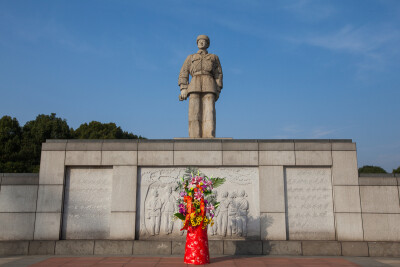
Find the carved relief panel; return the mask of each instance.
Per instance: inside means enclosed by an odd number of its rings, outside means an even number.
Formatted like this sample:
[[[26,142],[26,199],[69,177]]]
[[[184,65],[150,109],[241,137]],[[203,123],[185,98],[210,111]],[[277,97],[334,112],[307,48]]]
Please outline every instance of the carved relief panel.
[[[226,183],[215,189],[220,206],[217,211],[214,221],[214,225],[208,228],[209,239],[258,239],[260,235],[259,208],[258,168],[231,168],[200,168],[201,172],[208,176],[226,178]],[[153,239],[158,240],[185,239],[184,232],[180,230],[182,226],[182,221],[173,218],[173,214],[177,212],[176,201],[179,196],[174,190],[179,178],[183,176],[185,172],[185,168],[139,168],[138,173],[138,181],[136,235],[140,240]]]

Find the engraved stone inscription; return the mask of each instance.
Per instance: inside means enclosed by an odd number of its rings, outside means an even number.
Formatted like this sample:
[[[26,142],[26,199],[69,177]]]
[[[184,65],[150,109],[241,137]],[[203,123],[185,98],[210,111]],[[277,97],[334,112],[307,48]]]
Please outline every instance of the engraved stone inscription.
[[[334,221],[331,176],[331,168],[286,168],[287,207],[288,222],[289,240],[335,240]]]
[[[76,167],[67,169],[65,192],[64,209],[62,227],[62,235],[64,239],[105,239],[109,238],[110,230],[111,205],[112,183],[112,168],[82,168]]]
[[[227,179],[225,184],[213,190],[217,195],[217,200],[221,202],[220,206],[214,219],[214,225],[208,228],[209,239],[257,239],[260,235],[259,209],[258,172],[258,168],[235,168],[200,168],[201,172],[208,176],[219,177],[224,177]],[[179,178],[183,176],[185,172],[185,168],[140,168],[138,176],[138,210],[136,235],[142,240],[149,239],[156,239],[160,240],[165,239],[184,239],[184,231],[180,231],[182,224],[180,220],[173,219],[173,214],[177,212],[176,201],[178,197],[178,193],[174,191]]]

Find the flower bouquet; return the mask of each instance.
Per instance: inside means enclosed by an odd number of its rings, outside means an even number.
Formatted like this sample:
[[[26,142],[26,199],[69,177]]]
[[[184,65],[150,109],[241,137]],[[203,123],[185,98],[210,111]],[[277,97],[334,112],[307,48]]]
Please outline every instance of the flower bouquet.
[[[213,219],[219,204],[216,200],[216,196],[212,192],[213,189],[221,185],[225,182],[225,178],[218,178],[208,177],[202,174],[196,169],[188,168],[185,174],[178,183],[175,191],[179,191],[179,197],[177,201],[179,212],[173,215],[184,222],[181,231],[187,230],[187,234],[185,252],[184,262],[190,264],[204,264],[209,263],[209,255],[207,231],[208,224],[214,225]]]

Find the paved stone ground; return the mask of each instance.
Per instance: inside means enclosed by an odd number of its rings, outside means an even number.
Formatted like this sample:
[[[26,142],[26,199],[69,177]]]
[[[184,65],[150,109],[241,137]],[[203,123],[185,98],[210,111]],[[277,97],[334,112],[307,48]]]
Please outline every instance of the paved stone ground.
[[[247,267],[270,266],[346,266],[350,267],[361,266],[365,267],[380,266],[400,266],[400,258],[382,258],[360,257],[291,257],[251,256],[219,256],[212,258],[211,264],[206,266],[239,266]],[[80,257],[72,256],[11,256],[0,258],[0,265],[3,266],[57,266],[140,266],[189,266],[183,263],[183,257],[153,257],[131,257],[99,256],[84,256]]]

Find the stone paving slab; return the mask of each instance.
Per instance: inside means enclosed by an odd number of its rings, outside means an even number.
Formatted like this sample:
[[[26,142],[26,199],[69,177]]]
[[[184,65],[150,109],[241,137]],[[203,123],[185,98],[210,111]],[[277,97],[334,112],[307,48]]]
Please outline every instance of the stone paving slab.
[[[145,256],[119,257],[104,255],[102,256],[84,256],[80,257],[66,256],[18,256],[0,257],[0,266],[35,266],[39,267],[50,266],[166,266],[191,266],[183,263],[183,257],[171,256],[173,257],[157,256]],[[222,256],[211,257],[211,264],[205,266],[241,266],[245,267],[268,266],[346,266],[350,267],[361,266],[365,267],[380,266],[400,266],[400,258],[382,258],[360,257],[285,257],[263,256]]]

